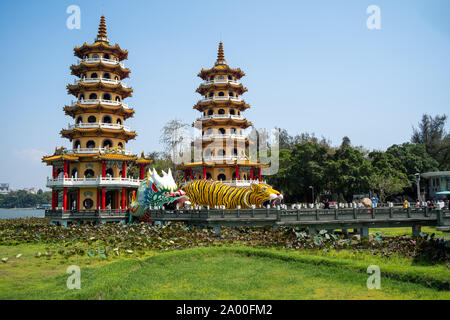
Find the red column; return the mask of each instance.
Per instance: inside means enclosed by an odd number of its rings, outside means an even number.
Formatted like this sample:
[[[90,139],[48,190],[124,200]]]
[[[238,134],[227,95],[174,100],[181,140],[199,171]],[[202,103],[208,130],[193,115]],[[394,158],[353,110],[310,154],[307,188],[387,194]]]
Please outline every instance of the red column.
[[[143,180],[145,177],[145,166],[144,164],[140,164],[140,180]]]
[[[126,169],[127,171],[127,162],[125,161],[123,161],[122,166],[122,178],[126,178],[127,174]]]
[[[260,183],[262,179],[261,176],[261,168],[259,168],[259,176],[258,179]]]
[[[77,211],[80,211],[80,189],[78,189],[77,192]]]
[[[64,161],[64,178],[67,178],[68,176],[68,171],[67,173],[68,169],[68,162],[66,161]]]
[[[250,172],[250,180],[253,180],[254,177],[253,172],[253,167],[251,167]]]
[[[187,171],[185,168],[184,173],[184,180],[187,181]]]
[[[105,177],[106,175],[106,161],[102,161],[102,177]]]
[[[101,209],[104,210],[105,208],[105,187],[102,187],[101,192]]]
[[[239,180],[239,166],[236,166],[236,180]]]
[[[125,210],[126,208],[126,200],[125,193],[125,189],[123,186],[122,191],[122,210]]]
[[[53,169],[52,176],[54,179],[57,178],[57,171],[54,165],[53,164]]]
[[[52,189],[52,210],[55,210],[56,208],[56,202],[55,204],[56,200],[55,202],[56,196],[55,198],[56,191]]]
[[[100,191],[101,190],[97,189],[97,210],[99,210],[100,206]]]
[[[66,211],[67,209],[67,189],[65,186],[63,189],[63,210]]]
[[[204,165],[203,170],[203,178],[205,181],[207,176],[206,172],[206,168]]]
[[[193,174],[193,170],[191,168],[190,170],[190,180],[194,180]]]

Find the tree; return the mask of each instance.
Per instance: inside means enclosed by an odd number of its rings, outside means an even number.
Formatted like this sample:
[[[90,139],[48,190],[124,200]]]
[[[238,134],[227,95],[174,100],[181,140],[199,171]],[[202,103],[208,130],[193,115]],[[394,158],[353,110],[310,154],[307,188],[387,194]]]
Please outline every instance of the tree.
[[[326,164],[325,174],[328,187],[332,193],[341,194],[344,199],[349,202],[353,200],[353,195],[363,192],[368,192],[370,188],[370,179],[372,172],[371,164],[360,149],[361,148],[352,147],[348,138],[344,138],[341,146]]]
[[[375,191],[383,202],[385,201],[386,197],[398,194],[403,192],[405,188],[409,187],[411,183],[408,179],[407,175],[403,172],[401,161],[389,153],[378,151],[374,151],[369,154],[369,158],[373,169],[370,181],[370,188]]]
[[[316,143],[308,142],[294,144],[292,150],[280,150],[280,172],[268,180],[282,191],[285,197],[287,202],[295,202],[299,201],[306,202],[310,202],[313,200],[309,186],[313,186],[316,194],[320,193],[323,189],[324,185],[324,166],[328,152],[327,148]]]
[[[401,145],[393,145],[386,150],[386,153],[391,160],[389,161],[399,160],[394,165],[405,174],[409,182],[404,191],[411,196],[415,195],[416,191],[414,187],[416,180],[415,174],[425,172],[438,170],[439,163],[426,152],[426,148],[424,144],[418,144],[404,143]]]
[[[450,170],[450,134],[445,129],[447,118],[445,114],[441,116],[437,115],[433,118],[431,115],[423,114],[421,122],[418,124],[418,128],[413,127],[413,133],[410,141],[416,144],[425,144],[426,152],[438,162],[439,169],[444,170]]]

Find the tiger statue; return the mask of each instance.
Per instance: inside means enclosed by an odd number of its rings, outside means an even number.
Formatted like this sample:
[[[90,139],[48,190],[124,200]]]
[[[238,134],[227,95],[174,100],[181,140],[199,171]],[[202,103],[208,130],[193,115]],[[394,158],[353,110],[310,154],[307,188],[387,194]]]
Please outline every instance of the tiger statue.
[[[274,205],[282,201],[283,197],[279,192],[275,190],[269,185],[262,183],[256,184],[255,182],[248,187],[239,187],[229,186],[217,181],[205,180],[197,180],[188,183],[185,188],[185,191],[192,205],[216,207],[217,206],[221,207],[224,206],[228,209],[244,208],[252,208],[253,204],[256,207],[261,207],[267,203]]]

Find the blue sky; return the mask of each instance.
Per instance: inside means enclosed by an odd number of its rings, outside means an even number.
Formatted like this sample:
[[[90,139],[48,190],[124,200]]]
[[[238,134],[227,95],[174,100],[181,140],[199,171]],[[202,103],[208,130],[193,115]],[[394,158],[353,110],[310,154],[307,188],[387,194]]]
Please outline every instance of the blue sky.
[[[137,139],[126,146],[134,152],[162,150],[159,140],[162,125],[174,118],[190,122],[199,115],[191,108],[200,97],[195,91],[201,81],[196,75],[203,68],[211,67],[216,59],[218,41],[223,40],[227,63],[233,67],[239,67],[248,75],[242,79],[249,91],[243,96],[252,107],[245,115],[258,128],[284,127],[291,134],[311,132],[329,139],[337,146],[346,134],[355,145],[362,145],[370,149],[385,149],[391,145],[409,140],[413,126],[420,120],[422,114],[449,114],[450,90],[450,2],[445,0],[415,1],[348,0],[288,1],[237,0],[221,1],[212,0],[156,1],[0,1],[1,76],[3,124],[0,128],[1,137],[0,182],[8,182],[14,187],[43,187],[51,169],[40,162],[41,155],[52,153],[56,145],[70,147],[69,141],[60,137],[59,131],[74,120],[63,114],[62,107],[73,99],[66,91],[65,85],[73,80],[68,67],[76,61],[72,48],[96,37],[100,14],[105,14],[109,39],[129,51],[129,60],[125,62],[132,72],[126,82],[134,88],[134,96],[127,101],[136,109],[135,118],[126,122],[139,133]],[[66,27],[67,7],[74,4],[81,8],[81,30],[70,30]],[[368,30],[366,8],[373,3],[381,8],[381,30]]]

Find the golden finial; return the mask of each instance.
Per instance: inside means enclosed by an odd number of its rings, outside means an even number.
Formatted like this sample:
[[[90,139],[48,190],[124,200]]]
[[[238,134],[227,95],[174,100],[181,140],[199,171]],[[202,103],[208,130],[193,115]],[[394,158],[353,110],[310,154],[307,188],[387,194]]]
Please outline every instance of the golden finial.
[[[226,64],[226,61],[224,55],[223,44],[221,40],[219,44],[219,45],[217,61],[216,61],[215,65]]]
[[[100,19],[100,22],[98,30],[98,34],[96,40],[97,41],[103,41],[108,42],[106,30],[106,27],[105,18],[103,14]]]

